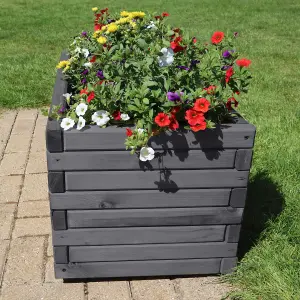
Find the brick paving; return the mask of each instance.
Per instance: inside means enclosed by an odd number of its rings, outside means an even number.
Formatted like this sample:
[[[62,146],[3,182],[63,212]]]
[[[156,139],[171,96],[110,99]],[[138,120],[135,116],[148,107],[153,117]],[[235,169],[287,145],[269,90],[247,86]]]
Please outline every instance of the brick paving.
[[[35,109],[16,111],[4,111],[0,116],[0,300],[7,300],[78,300],[209,300],[221,300],[230,290],[229,286],[219,281],[218,277],[204,277],[168,279],[103,281],[99,282],[77,283],[64,283],[60,280],[55,279],[53,269],[53,254],[51,240],[47,180],[45,134],[46,118]]]

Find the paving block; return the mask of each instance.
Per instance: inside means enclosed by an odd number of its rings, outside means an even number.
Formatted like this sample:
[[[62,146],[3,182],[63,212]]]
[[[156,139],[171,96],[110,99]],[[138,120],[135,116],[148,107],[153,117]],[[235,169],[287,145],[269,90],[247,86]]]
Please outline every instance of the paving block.
[[[42,173],[44,174],[29,174],[25,175],[24,186],[22,190],[20,201],[40,200],[44,200],[48,199],[48,182],[47,173]]]
[[[136,300],[176,300],[177,298],[173,284],[171,280],[167,279],[161,279],[159,280],[137,280],[131,281],[131,287],[133,298]]]
[[[5,239],[9,239],[11,234],[12,227],[14,219],[14,213],[16,209],[16,204],[10,203],[12,204],[0,204],[0,243]]]
[[[31,145],[31,151],[34,152],[41,152],[45,153],[46,151],[46,145],[45,134],[45,130],[43,134],[40,134],[33,137]]]
[[[16,285],[32,284],[37,283],[42,283],[43,271],[43,254],[44,250],[45,238],[43,237],[28,237],[26,238],[21,238],[15,239],[11,241],[10,250],[8,254],[7,262],[3,282],[3,286],[13,286],[12,291]],[[29,300],[25,296],[23,299]],[[12,297],[11,299],[17,299]]]
[[[22,178],[21,174],[16,176],[6,176],[0,177],[0,203],[14,202],[18,202],[18,201],[20,194],[22,183]]]
[[[53,256],[53,247],[52,240],[52,236],[50,235],[48,239],[47,255],[48,256],[50,257]]]
[[[38,109],[23,109],[19,111],[18,112],[17,119],[25,119],[25,120],[27,119],[32,120],[36,119],[38,113]]]
[[[54,261],[53,257],[49,257],[47,260],[45,272],[45,283],[56,283],[63,282],[63,280],[61,279],[56,279],[54,273]]]
[[[51,230],[51,228],[50,217],[45,217],[41,218],[31,218],[17,219],[15,225],[12,236],[13,240],[15,238],[27,236],[42,235],[46,235],[50,234]]]
[[[22,286],[6,287],[2,290],[1,300],[84,300],[84,289],[82,283],[70,283],[66,284],[62,283],[46,283],[44,284],[34,284],[26,285]]]
[[[231,287],[227,284],[221,283],[218,277],[213,277],[208,277],[186,278],[176,279],[175,284],[178,288],[179,298],[183,300],[219,300],[226,296],[227,293],[231,291]]]
[[[8,143],[5,150],[5,153],[25,152],[27,153],[29,150],[30,143],[31,139],[31,137],[26,135],[11,135],[8,141]]]
[[[26,152],[22,152],[20,153],[14,153],[4,154],[3,158],[0,164],[0,176],[13,175],[20,175],[24,174],[25,170],[27,157],[27,153]]]
[[[26,169],[26,174],[37,173],[43,173],[47,172],[46,153],[47,152],[31,152],[29,156],[29,160]]]
[[[130,300],[130,294],[129,285],[128,281],[107,281],[103,282],[94,282],[88,283],[88,296],[89,300],[123,300]]]
[[[49,216],[50,212],[49,203],[49,201],[28,201],[24,202],[20,202],[18,206],[18,212],[17,217],[19,218],[30,217],[34,217]]]
[[[8,250],[9,244],[9,240],[2,240],[0,244],[0,283],[2,280],[4,269],[5,263]]]

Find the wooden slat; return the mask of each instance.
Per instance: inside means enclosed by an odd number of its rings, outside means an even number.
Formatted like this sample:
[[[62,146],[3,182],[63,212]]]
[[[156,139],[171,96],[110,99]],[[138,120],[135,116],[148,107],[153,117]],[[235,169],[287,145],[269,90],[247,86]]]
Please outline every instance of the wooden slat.
[[[53,153],[47,153],[48,169],[53,171],[98,170],[134,170],[161,169],[165,168],[174,169],[202,169],[225,168],[234,168],[235,150],[226,150],[222,151],[212,150],[208,151],[196,150],[189,150],[175,151],[171,150],[166,153],[160,155],[151,161],[146,163],[141,162],[136,155],[132,155],[127,151],[89,151]]]
[[[188,188],[220,188],[247,187],[249,171],[239,171],[232,169],[223,169],[221,170],[166,170],[165,172],[155,171],[107,171],[65,172],[66,184],[66,190],[72,191],[81,190],[114,190],[123,189],[127,190],[136,189],[165,189]]]
[[[200,131],[196,133],[182,129],[178,131],[168,131],[150,139],[149,144],[153,149],[200,149],[211,148],[215,149],[232,148],[252,148],[253,146],[255,134],[255,127],[250,124],[227,124],[219,126],[215,129]],[[86,150],[124,150],[125,128],[114,127],[100,128],[96,125],[92,125],[84,131],[79,131],[74,129],[64,132],[64,147],[65,151],[70,151],[77,150],[81,151]]]
[[[149,209],[107,210],[109,211],[94,210],[71,210],[67,211],[68,228],[82,228],[105,227],[120,227],[143,226],[184,226],[201,225],[236,224],[241,222],[243,210],[242,208],[219,207],[206,207],[202,208],[197,208]]]
[[[54,171],[56,172],[51,171],[49,172],[48,173],[48,187],[50,192],[53,193],[61,193],[65,192],[65,180],[64,172],[62,171]]]
[[[214,274],[219,273],[221,258],[213,258],[211,259],[200,259],[178,260],[166,260],[134,261],[112,262],[83,263],[69,264],[55,264],[55,274],[56,278],[104,278],[115,277],[113,278],[122,277],[147,276],[187,275],[198,274]]]
[[[247,188],[233,188],[231,192],[230,199],[230,206],[235,207],[245,207],[247,194]]]
[[[226,227],[225,240],[226,242],[231,243],[237,243],[239,240],[240,233],[241,227],[241,225],[229,225]]]
[[[223,258],[221,262],[220,271],[221,274],[227,274],[233,272],[234,269],[237,265],[237,257],[231,257],[226,258]]]
[[[235,168],[238,170],[250,170],[252,161],[252,156],[253,152],[252,149],[238,149],[236,155],[235,164]]]
[[[108,228],[70,229],[63,231],[53,231],[53,246],[59,246],[94,245],[138,244],[167,243],[186,243],[209,242],[216,242],[224,240],[225,228],[224,224],[217,226],[183,226],[161,227],[141,227],[119,228]]]
[[[228,205],[230,192],[230,189],[185,189],[187,190],[169,191],[169,193],[153,190],[129,191],[93,191],[79,192],[51,193],[49,194],[50,200],[50,205],[51,209],[115,209],[138,208],[148,208],[179,207],[190,207],[213,206],[224,206]]]
[[[54,248],[53,246],[54,261],[57,263],[67,263],[69,262],[68,255],[68,247],[66,246],[55,246]]]
[[[180,244],[159,244],[129,245],[97,246],[88,246],[70,247],[69,252],[69,258],[70,262],[90,262],[113,261],[145,260],[181,259],[210,258],[229,257],[236,256],[237,247],[237,243],[184,243]]]
[[[51,212],[52,216],[51,221],[52,219],[52,226],[53,230],[65,230],[67,229],[66,212],[65,210],[55,210]]]

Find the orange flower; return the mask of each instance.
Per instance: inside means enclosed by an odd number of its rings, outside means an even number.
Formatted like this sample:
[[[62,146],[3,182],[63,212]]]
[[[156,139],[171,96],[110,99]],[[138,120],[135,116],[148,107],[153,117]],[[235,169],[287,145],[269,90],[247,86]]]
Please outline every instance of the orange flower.
[[[186,111],[185,119],[188,121],[189,125],[193,126],[197,124],[202,123],[205,119],[202,113],[199,112],[192,109]]]
[[[195,103],[193,108],[195,108],[193,109],[199,112],[205,113],[209,110],[210,102],[205,98],[198,98],[200,99],[196,99]]]
[[[247,67],[251,64],[251,60],[245,58],[241,58],[243,59],[236,60],[236,64],[241,67]]]
[[[214,44],[218,44],[222,41],[224,37],[224,33],[219,31],[218,31],[214,33],[211,38],[211,42]]]
[[[205,130],[206,129],[206,125],[207,125],[205,121],[204,121],[200,123],[195,125],[196,126],[190,126],[191,130],[195,132],[202,130]]]

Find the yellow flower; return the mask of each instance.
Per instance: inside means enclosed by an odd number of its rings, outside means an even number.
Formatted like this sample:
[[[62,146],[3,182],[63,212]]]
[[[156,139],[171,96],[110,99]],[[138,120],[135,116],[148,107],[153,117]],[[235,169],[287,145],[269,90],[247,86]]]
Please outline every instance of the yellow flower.
[[[98,7],[93,7],[92,10],[94,12],[98,11]]]
[[[103,44],[105,44],[107,42],[107,38],[102,36],[97,39],[98,43]]]
[[[137,25],[135,22],[131,21],[130,20],[130,24],[134,29]]]
[[[112,33],[118,30],[118,26],[114,23],[112,23],[108,25],[107,30],[109,33]]]
[[[129,22],[130,20],[130,18],[128,17],[124,18],[121,18],[114,23],[118,25],[119,24],[124,24]]]
[[[65,61],[61,61],[57,64],[56,68],[58,69],[61,69],[67,67],[69,67],[70,63],[68,60],[63,60]]]
[[[138,12],[134,12],[130,13],[131,17],[134,18],[143,18],[145,15],[145,13],[140,11]]]
[[[130,13],[126,11],[123,11],[119,14],[123,17],[125,17],[129,16]]]
[[[70,66],[68,65],[64,68],[63,72],[66,72],[69,68],[70,70]]]
[[[93,38],[99,38],[97,37],[101,34],[101,30],[98,30],[93,33]]]

